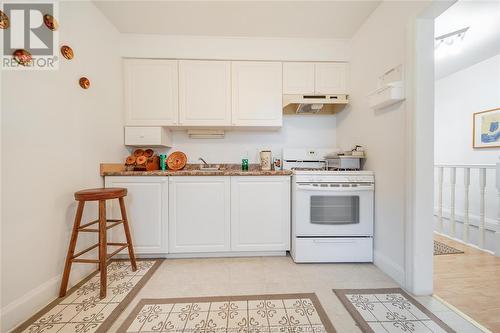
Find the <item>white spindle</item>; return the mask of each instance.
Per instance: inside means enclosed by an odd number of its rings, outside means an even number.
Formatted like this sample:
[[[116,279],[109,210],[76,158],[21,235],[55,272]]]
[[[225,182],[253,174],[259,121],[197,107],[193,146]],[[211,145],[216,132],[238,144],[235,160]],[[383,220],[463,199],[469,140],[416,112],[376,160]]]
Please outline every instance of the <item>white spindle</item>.
[[[443,231],[443,167],[439,166],[441,167],[438,167],[438,229],[441,234]]]
[[[450,233],[453,238],[457,237],[456,236],[456,228],[455,209],[455,199],[456,177],[456,168],[451,166],[450,171]]]
[[[464,171],[464,213],[463,234],[463,240],[464,242],[468,242],[469,238],[469,198],[470,176],[470,168],[465,166]]]
[[[486,175],[486,169],[484,168],[480,168],[479,171],[479,178],[480,200],[480,209],[479,216],[480,220],[479,225],[479,240],[478,245],[480,248],[484,248],[485,240],[485,197]]]

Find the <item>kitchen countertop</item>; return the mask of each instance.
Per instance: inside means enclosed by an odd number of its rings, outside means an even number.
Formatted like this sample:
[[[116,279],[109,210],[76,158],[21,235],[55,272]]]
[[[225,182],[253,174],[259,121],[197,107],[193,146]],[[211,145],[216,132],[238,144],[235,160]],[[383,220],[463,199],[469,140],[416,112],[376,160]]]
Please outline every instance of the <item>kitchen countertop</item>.
[[[108,168],[109,164],[101,164],[101,175],[104,176],[290,176],[294,173],[290,170],[275,170],[267,171],[261,170],[259,164],[250,164],[248,171],[241,171],[241,165],[237,164],[220,164],[220,170],[216,171],[200,171],[200,164],[188,164],[184,169],[177,171],[169,170],[161,171],[163,170],[147,171],[126,171],[123,165],[122,170],[117,170],[117,165],[113,168]]]

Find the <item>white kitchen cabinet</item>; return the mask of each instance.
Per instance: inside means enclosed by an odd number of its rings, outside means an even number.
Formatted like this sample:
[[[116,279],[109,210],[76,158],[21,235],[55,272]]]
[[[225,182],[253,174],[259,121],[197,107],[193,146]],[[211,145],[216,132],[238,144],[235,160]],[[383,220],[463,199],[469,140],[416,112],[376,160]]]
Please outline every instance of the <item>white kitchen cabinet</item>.
[[[178,121],[178,60],[129,59],[124,59],[124,87],[126,122],[127,125],[143,126],[162,126],[177,125]]]
[[[124,200],[126,204],[127,214],[130,226],[133,244],[136,254],[166,254],[168,251],[168,181],[168,177],[153,177],[107,176],[105,179],[105,187],[122,187],[128,189],[128,193]],[[108,203],[108,218],[113,218],[117,219],[121,218],[120,210],[118,200],[110,200]],[[111,242],[125,242],[123,227],[120,225],[111,229]]]
[[[236,251],[285,251],[290,249],[290,176],[272,176],[253,177],[243,176],[241,177],[231,177],[231,250]]]
[[[230,250],[230,177],[206,176],[180,176],[169,178],[169,253],[178,253],[220,252]]]
[[[124,141],[125,145],[129,146],[144,147],[171,147],[172,145],[171,132],[167,128],[158,126],[150,127],[141,126],[137,127],[133,126],[126,126],[124,129]]]
[[[213,61],[181,60],[179,63],[179,101],[180,125],[184,126],[188,125],[195,126],[225,126],[231,124],[231,67],[230,62],[224,61]]]
[[[330,62],[316,63],[294,62],[285,62],[283,65],[283,94],[299,94],[303,95],[310,94],[347,94],[348,63],[334,63]]]
[[[310,62],[284,62],[283,65],[283,94],[314,94],[315,90],[315,64]]]
[[[232,125],[239,126],[282,126],[282,63],[278,62],[262,62],[238,61],[232,63]]]
[[[315,63],[315,94],[347,94],[348,63]]]

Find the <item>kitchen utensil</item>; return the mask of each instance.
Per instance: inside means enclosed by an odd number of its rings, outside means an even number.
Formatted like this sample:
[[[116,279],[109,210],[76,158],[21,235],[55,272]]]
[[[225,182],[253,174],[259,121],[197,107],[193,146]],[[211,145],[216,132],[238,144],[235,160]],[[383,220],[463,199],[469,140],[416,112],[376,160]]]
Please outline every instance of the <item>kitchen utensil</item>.
[[[134,149],[133,155],[136,157],[143,156],[144,154],[144,150],[142,149],[136,149],[135,151]]]
[[[57,21],[53,16],[49,14],[45,14],[43,17],[44,24],[45,24],[47,28],[53,31],[57,30],[59,25]]]
[[[2,11],[0,9],[0,28],[3,29],[7,29],[10,25],[9,17]]]
[[[153,157],[154,153],[155,152],[151,149],[146,149],[144,152],[144,156],[146,156],[148,158]]]
[[[153,155],[152,157],[147,158],[146,166],[146,170],[149,171],[154,171],[159,169],[160,167],[160,160],[158,156],[157,155]]]
[[[270,150],[260,151],[260,159],[261,169],[265,171],[267,171],[271,170],[271,152]]]
[[[60,51],[64,58],[70,60],[74,58],[74,53],[71,47],[67,45],[63,45],[62,47],[61,45]]]
[[[127,165],[134,165],[136,161],[136,157],[132,155],[130,156],[128,156],[125,163]]]
[[[32,62],[32,56],[30,52],[24,49],[18,49],[13,52],[13,56],[15,60],[19,65],[26,66],[30,65]]]
[[[167,164],[169,168],[170,169],[175,171],[180,170],[185,167],[185,166],[187,162],[187,157],[183,152],[177,151],[169,155],[167,159]]]
[[[81,77],[79,80],[79,86],[80,84],[81,88],[86,89],[90,88],[90,81],[89,79],[85,77]]]

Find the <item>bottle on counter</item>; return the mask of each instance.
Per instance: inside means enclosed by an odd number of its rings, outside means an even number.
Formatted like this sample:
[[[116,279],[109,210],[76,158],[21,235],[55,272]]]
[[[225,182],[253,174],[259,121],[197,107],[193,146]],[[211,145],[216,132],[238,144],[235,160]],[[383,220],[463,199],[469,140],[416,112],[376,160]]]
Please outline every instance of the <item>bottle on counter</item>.
[[[241,167],[242,171],[248,171],[249,167],[248,158],[243,158],[242,161]]]
[[[160,169],[163,171],[167,170],[166,169],[166,165],[167,155],[165,154],[161,154],[160,157]]]

